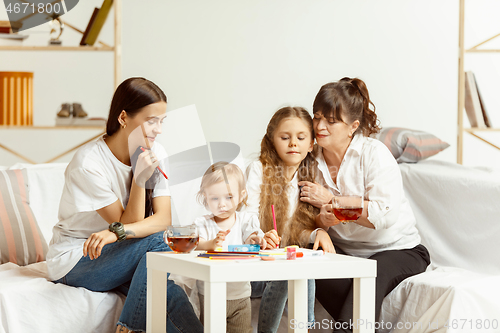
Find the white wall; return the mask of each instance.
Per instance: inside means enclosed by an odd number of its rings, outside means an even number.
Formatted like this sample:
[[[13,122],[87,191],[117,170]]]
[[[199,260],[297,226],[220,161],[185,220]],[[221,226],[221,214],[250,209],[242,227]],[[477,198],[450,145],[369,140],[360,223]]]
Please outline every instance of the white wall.
[[[124,0],[123,8],[123,77],[144,76],[156,82],[166,93],[169,99],[169,110],[196,103],[207,141],[230,141],[241,145],[245,157],[257,152],[268,121],[275,110],[284,105],[302,105],[311,111],[313,98],[322,84],[347,76],[358,77],[366,81],[383,127],[400,126],[431,132],[452,145],[434,158],[456,162],[456,135],[458,27],[458,1],[376,0],[337,1],[325,0],[226,1],[222,0],[158,0],[145,2]],[[92,116],[106,116],[112,93],[112,54],[79,52],[65,53],[0,52],[0,70],[31,70],[35,72],[35,125],[53,125],[58,105],[65,101],[81,101]],[[0,130],[0,143],[7,144],[40,160],[52,156],[82,138],[82,134],[57,132],[51,134],[49,147],[31,131],[10,131]],[[500,98],[496,93],[500,76],[500,55],[487,60],[496,66],[494,71],[489,67],[477,71],[478,80],[494,125],[500,126]],[[495,34],[495,20],[492,10],[470,9],[466,46]],[[500,161],[500,153],[470,137],[466,137],[465,164],[492,165]],[[84,29],[94,6],[100,6],[101,0],[89,0],[80,3],[65,19]],[[79,35],[65,31],[63,41],[65,45],[78,44]],[[45,43],[49,33],[31,35],[25,43]],[[0,164],[11,164],[19,160],[8,153],[0,152]],[[101,37],[112,44],[111,15]],[[498,2],[482,0],[474,3],[475,8],[485,5],[498,6]],[[186,135],[190,135],[190,120],[185,118]],[[39,27],[32,30],[48,31],[48,27]],[[467,66],[477,66],[468,58]],[[479,65],[486,65],[486,60],[479,60]],[[469,29],[477,20],[480,24]]]

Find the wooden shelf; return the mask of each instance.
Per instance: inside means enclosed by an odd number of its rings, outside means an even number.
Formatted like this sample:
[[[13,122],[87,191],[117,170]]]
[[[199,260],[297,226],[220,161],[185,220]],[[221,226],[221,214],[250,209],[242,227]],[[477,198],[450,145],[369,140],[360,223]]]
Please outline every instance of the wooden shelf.
[[[471,53],[500,53],[500,49],[469,49],[464,52]]]
[[[67,130],[72,129],[93,130],[103,130],[107,127],[103,126],[33,126],[11,125],[0,125],[0,128],[5,129],[26,130],[38,129],[45,130]]]
[[[465,98],[465,79],[464,62],[466,53],[500,53],[500,49],[479,49],[478,47],[487,43],[496,38],[500,37],[500,33],[487,39],[470,48],[466,49],[464,43],[465,21],[465,0],[459,0],[459,36],[458,75],[458,109],[457,122],[458,126],[457,141],[457,164],[463,164],[463,143],[464,133],[468,133],[472,136],[493,147],[500,150],[500,147],[480,136],[475,132],[500,132],[500,128],[465,128],[463,118],[464,118]]]
[[[0,50],[9,51],[104,51],[108,52],[110,51],[114,51],[114,47],[107,46],[99,46],[101,47],[93,46],[0,46]]]
[[[500,128],[464,128],[463,130],[470,133],[482,131],[480,132],[500,132]]]
[[[121,54],[122,48],[121,46],[122,36],[121,32],[122,26],[121,12],[122,0],[113,0],[114,14],[114,46],[110,46],[98,40],[99,46],[71,46],[45,45],[47,46],[0,45],[0,51],[69,51],[78,52],[82,51],[87,52],[113,52],[113,65],[114,73],[113,77],[114,85],[114,90],[121,82]],[[77,126],[73,125],[65,126],[32,126],[10,125],[0,125],[0,130],[83,130],[90,130],[99,131],[97,135],[91,134],[93,137],[44,162],[45,163],[50,163],[75,150],[89,142],[96,139],[105,133],[107,126]],[[16,151],[0,143],[0,149],[5,150],[18,157],[30,163],[37,163],[29,158],[20,154]],[[63,23],[78,32],[83,34],[83,31],[76,28],[67,22]]]

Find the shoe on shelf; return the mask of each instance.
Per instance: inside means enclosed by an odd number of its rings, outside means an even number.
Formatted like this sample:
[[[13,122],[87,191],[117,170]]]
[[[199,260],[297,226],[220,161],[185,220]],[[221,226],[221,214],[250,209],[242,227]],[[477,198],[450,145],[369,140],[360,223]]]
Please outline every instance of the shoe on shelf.
[[[73,107],[72,109],[73,113],[73,117],[81,118],[86,117],[87,117],[88,114],[84,111],[81,104],[79,103],[73,103]]]
[[[65,103],[61,104],[61,109],[57,114],[58,117],[66,118],[70,117],[71,113],[71,105],[68,103]]]

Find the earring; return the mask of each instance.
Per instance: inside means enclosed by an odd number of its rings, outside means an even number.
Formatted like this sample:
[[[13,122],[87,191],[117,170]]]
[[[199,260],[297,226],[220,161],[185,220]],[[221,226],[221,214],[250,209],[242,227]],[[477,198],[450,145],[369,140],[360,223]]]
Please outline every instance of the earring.
[[[124,130],[126,128],[126,124],[122,123],[124,124],[121,124],[121,126]]]

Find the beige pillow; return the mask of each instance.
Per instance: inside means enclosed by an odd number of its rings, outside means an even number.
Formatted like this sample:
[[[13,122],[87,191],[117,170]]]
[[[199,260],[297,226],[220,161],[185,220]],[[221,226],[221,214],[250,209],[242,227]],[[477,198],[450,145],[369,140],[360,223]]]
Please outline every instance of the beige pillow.
[[[21,266],[45,260],[48,247],[46,242],[43,237],[33,213],[29,205],[28,184],[28,179],[26,169],[17,169],[15,170],[0,170],[0,264],[8,262],[12,262]]]
[[[441,140],[432,134],[426,132],[394,127],[384,128],[375,137],[386,145],[394,156],[398,163],[414,163],[432,156],[449,147],[449,144]]]

